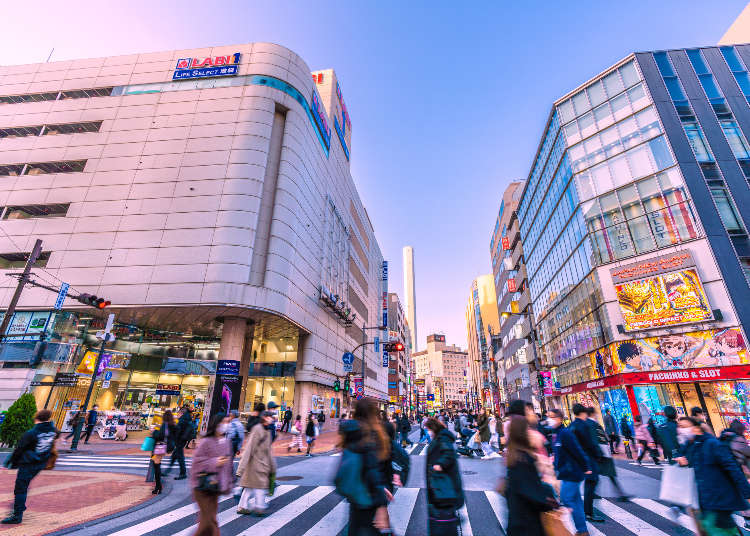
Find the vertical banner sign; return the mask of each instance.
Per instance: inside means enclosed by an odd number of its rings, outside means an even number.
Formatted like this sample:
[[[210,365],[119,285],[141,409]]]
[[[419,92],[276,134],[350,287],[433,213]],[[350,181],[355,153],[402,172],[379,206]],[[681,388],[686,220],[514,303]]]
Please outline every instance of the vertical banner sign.
[[[388,261],[383,261],[382,266],[382,275],[381,279],[382,283],[382,299],[383,317],[383,321],[382,326],[388,326],[388,320],[387,316],[388,310]]]
[[[220,412],[226,414],[231,410],[235,410],[239,409],[239,400],[241,392],[241,376],[238,375],[239,371],[239,361],[229,360],[220,360],[217,367],[215,375],[212,379],[212,391],[208,399],[210,401],[208,406],[204,412],[204,419],[206,423],[215,415]]]
[[[54,308],[56,311],[61,309],[68,292],[69,288],[69,283],[63,282],[60,287],[60,289]]]

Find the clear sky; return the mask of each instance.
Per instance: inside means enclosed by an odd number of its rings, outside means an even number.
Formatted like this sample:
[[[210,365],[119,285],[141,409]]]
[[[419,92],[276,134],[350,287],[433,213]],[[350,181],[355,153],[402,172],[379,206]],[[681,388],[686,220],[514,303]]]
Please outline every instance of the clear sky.
[[[352,120],[352,173],[375,228],[383,253],[391,262],[391,291],[402,292],[401,247],[414,246],[420,346],[430,332],[444,332],[448,343],[466,344],[465,309],[473,277],[490,271],[489,243],[503,189],[511,179],[526,178],[552,102],[632,51],[714,45],[743,8],[747,0],[681,0],[606,2],[600,0],[451,2],[445,1],[219,1],[36,1],[4,1],[0,21],[0,65],[45,61],[54,46],[53,60],[263,41],[276,42],[296,51],[312,69],[335,68]]]

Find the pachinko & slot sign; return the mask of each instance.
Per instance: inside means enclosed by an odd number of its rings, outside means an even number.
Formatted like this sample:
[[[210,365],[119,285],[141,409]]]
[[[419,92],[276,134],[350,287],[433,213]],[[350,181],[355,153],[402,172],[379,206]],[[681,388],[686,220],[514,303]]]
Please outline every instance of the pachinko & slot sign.
[[[178,58],[173,75],[173,80],[179,80],[203,78],[229,76],[236,75],[239,71],[239,66],[241,54],[239,52],[232,54],[212,57],[196,58]]]

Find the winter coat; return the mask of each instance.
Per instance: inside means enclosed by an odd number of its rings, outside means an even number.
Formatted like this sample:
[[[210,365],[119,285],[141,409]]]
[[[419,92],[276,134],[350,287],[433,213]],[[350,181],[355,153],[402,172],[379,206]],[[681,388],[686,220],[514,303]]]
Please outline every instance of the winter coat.
[[[653,443],[653,438],[651,434],[648,429],[648,425],[645,423],[641,423],[634,426],[635,432],[635,439],[638,441],[645,441],[649,443]]]
[[[670,452],[673,458],[676,450],[678,449],[679,445],[677,437],[677,422],[674,420],[666,420],[668,421],[658,427],[658,432],[660,441],[666,457]]]
[[[382,469],[383,465],[377,458],[375,453],[376,449],[371,437],[364,438],[359,421],[353,420],[347,420],[340,423],[339,432],[344,438],[345,449],[362,457],[362,471],[361,478],[372,502],[372,507],[386,506],[388,502],[384,491],[387,486],[387,481]]]
[[[576,418],[569,427],[575,436],[582,449],[591,461],[591,465],[592,475],[586,475],[586,479],[595,479],[598,472],[596,461],[603,457],[603,454],[596,439],[595,423],[586,418],[585,420]]]
[[[408,418],[404,415],[400,418],[399,423],[399,429],[401,433],[405,433],[408,434],[411,430],[411,424]]]
[[[464,503],[464,497],[456,452],[454,447],[455,436],[446,429],[442,429],[429,444],[426,455],[426,473],[427,501],[432,505],[444,509],[459,509]],[[442,502],[436,495],[442,490],[450,492],[454,498]],[[440,465],[443,471],[436,471],[432,468],[436,465]]]
[[[50,456],[54,442],[59,433],[50,421],[46,421],[35,425],[34,427],[24,433],[19,440],[15,449],[5,463],[9,468],[16,468],[21,465],[39,465],[46,464]]]
[[[154,448],[156,443],[163,442],[167,444],[167,452],[170,453],[175,449],[175,441],[177,437],[177,427],[173,424],[168,426],[163,423],[159,428],[154,430],[152,436],[154,440]]]
[[[489,427],[489,421],[486,415],[483,414],[478,417],[477,422],[480,442],[484,443],[489,442],[491,434]]]
[[[605,433],[609,436],[613,435],[617,435],[617,429],[615,423],[614,417],[610,414],[605,414],[604,418],[603,418]]]
[[[90,426],[96,424],[98,417],[98,411],[93,409],[88,412],[86,423]]]
[[[555,505],[554,490],[548,485],[542,482],[535,466],[534,458],[529,453],[522,453],[519,460],[507,469],[506,494],[508,513],[508,519],[507,536],[546,536],[540,520],[540,513],[551,510]]]
[[[262,426],[255,426],[252,429],[245,444],[239,464],[237,474],[240,476],[239,485],[245,488],[260,489],[267,489],[269,484],[269,478],[270,474],[276,472],[276,463],[271,450],[271,437],[269,432]]]
[[[628,421],[625,417],[623,417],[620,422],[620,427],[622,435],[627,439],[632,439],[633,435],[632,436],[632,431],[630,425]]]
[[[750,498],[750,486],[728,446],[712,436],[705,434],[700,434],[684,446],[684,454],[695,473],[700,509],[710,511],[739,511],[748,509],[750,505],[745,499]]]
[[[284,412],[283,419],[286,422],[291,421],[293,415],[291,410],[288,409]]]
[[[586,471],[593,471],[593,463],[581,446],[576,436],[570,427],[560,427],[553,431],[555,438],[553,445],[554,459],[554,468],[557,476],[561,481],[578,482],[584,481]]]
[[[728,445],[734,457],[741,469],[750,469],[750,447],[744,437],[737,434],[730,429],[725,429],[720,435],[720,441]]]
[[[192,439],[193,429],[193,423],[192,418],[189,412],[185,412],[179,417],[176,428],[176,436],[175,441],[177,447],[183,447]]]
[[[232,453],[232,449],[231,442],[226,437],[206,436],[200,440],[192,458],[192,464],[190,474],[190,484],[193,489],[198,486],[198,475],[203,472],[208,473],[216,473],[220,491],[224,495],[231,490],[233,481],[232,474],[232,465],[231,461]],[[220,467],[217,466],[218,457],[227,457],[227,461]]]

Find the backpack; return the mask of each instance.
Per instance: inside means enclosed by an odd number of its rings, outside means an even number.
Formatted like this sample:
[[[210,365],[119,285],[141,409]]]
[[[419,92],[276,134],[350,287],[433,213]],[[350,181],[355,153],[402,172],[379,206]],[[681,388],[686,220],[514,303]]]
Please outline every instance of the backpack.
[[[393,440],[391,443],[391,463],[394,473],[398,474],[401,480],[402,486],[406,487],[410,469],[410,457],[397,441]]]
[[[364,469],[363,455],[352,451],[348,449],[344,449],[341,457],[341,461],[334,480],[335,488],[337,493],[345,498],[352,505],[360,509],[367,509],[372,507],[374,502],[364,482],[363,468]]]

